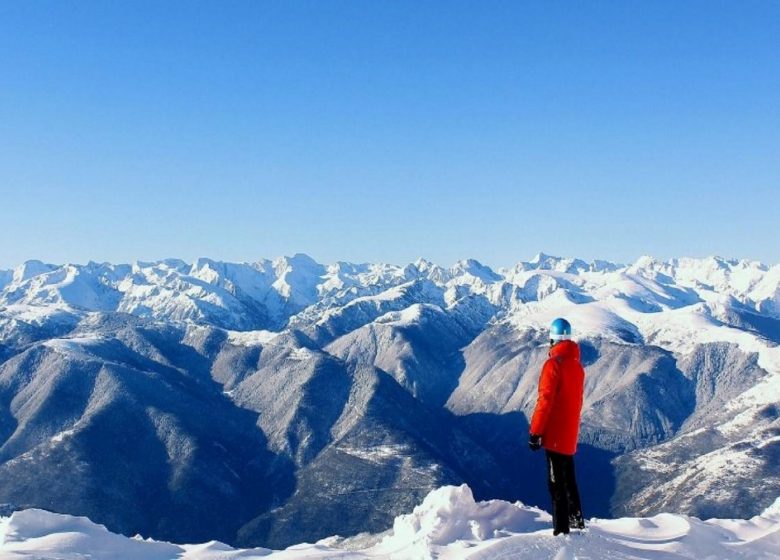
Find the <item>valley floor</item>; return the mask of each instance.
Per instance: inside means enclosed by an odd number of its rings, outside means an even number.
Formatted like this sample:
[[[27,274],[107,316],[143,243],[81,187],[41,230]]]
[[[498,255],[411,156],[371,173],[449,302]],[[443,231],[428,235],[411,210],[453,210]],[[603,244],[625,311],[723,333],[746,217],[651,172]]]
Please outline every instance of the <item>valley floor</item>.
[[[363,535],[346,539],[332,537],[313,544],[300,544],[281,551],[258,549],[239,550],[215,541],[197,545],[179,545],[114,534],[85,518],[51,513],[40,510],[24,510],[2,520],[0,527],[0,560],[81,560],[85,558],[96,560],[250,560],[389,559],[487,560],[492,559],[567,560],[580,559],[646,559],[661,560],[684,559],[761,559],[780,558],[780,499],[761,515],[748,520],[699,519],[667,513],[648,518],[592,519],[586,532],[563,537],[552,537],[549,514],[541,510],[498,500],[475,502],[469,487],[444,487],[430,493],[412,513],[398,517],[392,529],[381,535]]]

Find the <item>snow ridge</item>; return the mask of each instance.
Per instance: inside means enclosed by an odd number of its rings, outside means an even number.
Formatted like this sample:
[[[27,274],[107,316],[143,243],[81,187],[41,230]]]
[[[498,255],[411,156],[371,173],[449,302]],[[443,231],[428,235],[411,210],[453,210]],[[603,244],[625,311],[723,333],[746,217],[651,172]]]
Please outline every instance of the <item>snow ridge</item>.
[[[340,558],[346,560],[384,559],[404,559],[408,560],[509,558],[535,560],[589,558],[630,558],[651,560],[719,558],[771,559],[780,556],[780,517],[775,510],[747,520],[699,519],[666,513],[647,518],[591,519],[586,532],[563,537],[552,537],[550,516],[545,512],[522,504],[495,500],[476,503],[467,485],[442,487],[430,493],[412,513],[399,516],[387,535],[363,535],[349,539],[331,537],[314,544],[298,544],[281,551],[260,548],[239,550],[215,541],[194,545],[179,545],[117,535],[83,517],[76,517],[39,510],[22,510],[3,520],[4,537],[0,542],[0,553],[19,559],[50,558],[73,559],[87,557],[97,560],[132,558],[139,560],[213,560],[217,558],[276,559],[282,560]]]

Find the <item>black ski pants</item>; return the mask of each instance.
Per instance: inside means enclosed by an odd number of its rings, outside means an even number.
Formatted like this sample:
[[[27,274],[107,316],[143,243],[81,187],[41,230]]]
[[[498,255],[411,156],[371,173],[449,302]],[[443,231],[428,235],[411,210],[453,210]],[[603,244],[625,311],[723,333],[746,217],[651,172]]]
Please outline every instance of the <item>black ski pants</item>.
[[[569,533],[570,524],[572,528],[582,526],[583,520],[580,499],[575,476],[574,457],[553,452],[546,450],[547,462],[548,485],[552,500],[553,525],[555,534],[562,533]]]

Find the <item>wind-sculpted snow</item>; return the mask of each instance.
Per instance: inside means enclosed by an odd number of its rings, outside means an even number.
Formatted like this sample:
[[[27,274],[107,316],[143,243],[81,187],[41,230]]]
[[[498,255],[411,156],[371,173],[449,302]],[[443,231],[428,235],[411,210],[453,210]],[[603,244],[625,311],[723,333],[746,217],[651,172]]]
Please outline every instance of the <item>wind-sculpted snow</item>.
[[[780,517],[776,506],[749,520],[714,519],[704,520],[666,513],[647,518],[590,519],[586,533],[577,532],[567,537],[552,537],[550,515],[538,509],[498,500],[476,503],[467,485],[443,487],[433,491],[413,511],[396,518],[392,528],[384,534],[364,534],[348,539],[330,537],[313,544],[296,544],[284,550],[255,549],[235,549],[217,541],[191,545],[179,545],[117,535],[83,517],[75,517],[38,510],[20,511],[0,521],[0,554],[20,560],[47,558],[109,560],[124,558],[139,560],[214,560],[221,558],[252,560],[320,560],[338,558],[344,560],[410,560],[457,559],[484,560],[502,558],[534,560],[573,560],[578,558],[670,560],[733,559],[768,560],[780,556]]]
[[[718,258],[657,260],[646,256],[629,265],[539,255],[530,261],[496,271],[470,258],[447,268],[422,259],[410,264],[347,263],[321,264],[302,254],[251,263],[227,263],[203,258],[192,264],[176,259],[128,264],[51,265],[32,260],[0,275],[0,501],[9,509],[40,507],[89,517],[113,531],[188,542],[218,538],[232,545],[280,547],[330,536],[384,531],[439,486],[467,483],[479,499],[497,498],[547,506],[543,461],[525,443],[540,370],[549,348],[545,333],[552,318],[565,315],[573,324],[587,374],[578,465],[588,515],[651,515],[665,511],[691,515],[748,518],[761,512],[780,492],[780,267]]]

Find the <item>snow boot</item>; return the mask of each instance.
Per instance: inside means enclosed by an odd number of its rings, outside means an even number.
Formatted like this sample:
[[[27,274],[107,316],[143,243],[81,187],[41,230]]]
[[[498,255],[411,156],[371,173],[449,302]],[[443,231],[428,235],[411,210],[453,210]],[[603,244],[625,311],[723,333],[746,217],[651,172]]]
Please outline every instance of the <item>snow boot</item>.
[[[581,530],[585,529],[585,523],[581,513],[577,512],[569,515],[569,525],[570,529],[576,529]]]

